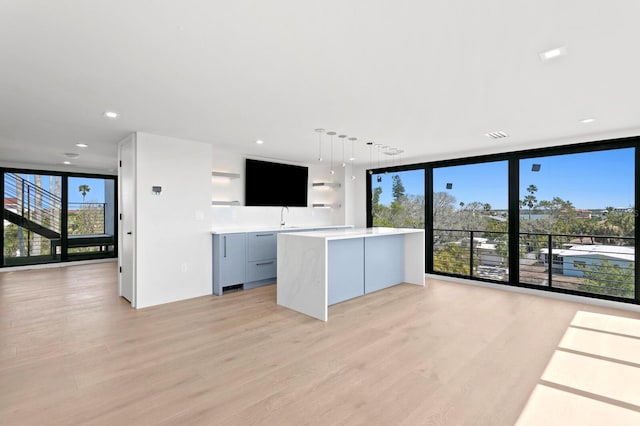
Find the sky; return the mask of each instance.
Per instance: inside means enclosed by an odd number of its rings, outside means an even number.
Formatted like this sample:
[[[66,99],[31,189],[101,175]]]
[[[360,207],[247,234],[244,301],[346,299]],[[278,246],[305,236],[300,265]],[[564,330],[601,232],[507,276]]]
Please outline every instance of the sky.
[[[602,209],[608,206],[625,208],[634,206],[634,148],[625,148],[612,150],[525,159],[520,161],[520,200],[527,194],[526,188],[533,183],[539,190],[534,194],[537,200],[550,200],[555,196],[572,202],[575,208],[584,209]],[[457,202],[469,203],[475,201],[491,204],[493,209],[506,209],[508,201],[508,161],[495,162],[438,168],[434,169],[434,192],[447,192],[456,198]],[[424,194],[424,172],[420,170],[397,172],[400,175],[407,194]],[[382,182],[378,183],[374,173],[372,187],[382,186],[381,203],[388,204],[392,201],[391,176],[395,173],[381,174]],[[533,164],[540,164],[540,169],[537,173],[531,170]],[[452,189],[446,189],[447,182],[452,184]]]
[[[88,185],[90,189],[85,198],[85,202],[91,202],[104,203],[104,179],[96,178],[74,177],[69,177],[68,183],[69,187],[69,202],[75,203],[76,202],[83,202],[82,195],[77,189],[81,185]]]
[[[104,186],[104,179],[97,178],[75,177],[69,177],[68,181],[69,189],[69,197],[68,201],[71,203],[79,203],[83,202],[82,195],[77,189],[81,185],[88,185],[90,189],[85,198],[85,202],[105,203]],[[42,175],[42,186],[46,191],[50,191],[50,183],[49,176]],[[32,174],[27,175],[21,174],[23,178],[26,176],[30,182],[34,183],[34,179]],[[54,192],[52,188],[50,192]]]

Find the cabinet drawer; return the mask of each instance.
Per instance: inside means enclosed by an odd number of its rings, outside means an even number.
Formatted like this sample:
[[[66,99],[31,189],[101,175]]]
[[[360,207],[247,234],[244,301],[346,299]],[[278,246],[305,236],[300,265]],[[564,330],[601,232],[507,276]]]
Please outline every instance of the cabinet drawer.
[[[264,260],[255,262],[248,262],[246,272],[246,282],[256,281],[273,278],[275,282],[275,278],[277,273],[277,263],[276,259],[272,259],[268,260]]]
[[[275,259],[277,256],[277,232],[256,232],[256,233],[247,233],[247,261],[251,262],[256,261]]]

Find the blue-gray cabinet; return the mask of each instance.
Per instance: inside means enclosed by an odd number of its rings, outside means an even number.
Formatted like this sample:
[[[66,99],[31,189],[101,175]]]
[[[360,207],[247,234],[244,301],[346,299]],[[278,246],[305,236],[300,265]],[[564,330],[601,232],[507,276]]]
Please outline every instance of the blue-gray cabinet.
[[[275,259],[277,256],[277,232],[273,231],[269,232],[255,232],[247,233],[247,261],[257,261],[269,259]]]
[[[245,272],[246,260],[246,234],[242,233],[236,233],[232,234],[217,234],[213,235],[213,293],[217,295],[221,295],[224,288],[233,285],[243,284],[246,280]]]
[[[328,305],[330,305],[363,295],[364,293],[364,238],[356,239],[332,240],[327,242],[328,246],[328,290]]]
[[[243,289],[249,289],[275,283],[277,276],[277,235],[281,232],[300,232],[318,230],[318,228],[305,228],[301,228],[255,232],[246,232],[223,234],[213,234],[213,294],[222,295],[224,288],[229,286],[241,284]],[[340,229],[346,227],[336,227],[334,228],[319,228],[325,231]]]
[[[332,240],[328,241],[328,259],[327,304],[330,305],[396,285],[404,281],[404,235],[390,235],[373,238],[359,238]]]
[[[364,289],[365,294],[380,290],[404,282],[404,235],[390,235],[386,236],[373,238],[366,238],[364,242],[366,255],[364,259],[365,288]]]
[[[257,287],[275,282],[277,273],[277,231],[268,231],[266,232],[253,232],[247,233],[247,252],[246,275],[245,289]]]

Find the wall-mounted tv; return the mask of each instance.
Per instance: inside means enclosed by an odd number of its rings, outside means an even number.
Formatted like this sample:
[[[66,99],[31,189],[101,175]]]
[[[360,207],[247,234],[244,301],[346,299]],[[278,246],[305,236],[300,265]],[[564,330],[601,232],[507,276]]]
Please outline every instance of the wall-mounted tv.
[[[307,207],[308,181],[308,167],[249,159],[246,159],[245,176],[245,206],[276,206],[299,207]]]

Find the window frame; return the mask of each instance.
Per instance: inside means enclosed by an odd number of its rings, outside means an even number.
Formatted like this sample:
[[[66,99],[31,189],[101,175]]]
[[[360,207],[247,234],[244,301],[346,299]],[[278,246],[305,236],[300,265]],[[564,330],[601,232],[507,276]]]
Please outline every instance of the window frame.
[[[526,159],[628,148],[635,148],[634,169],[634,205],[637,211],[637,204],[640,199],[640,136],[591,141],[550,147],[544,147],[500,153],[448,159],[389,167],[371,168],[366,169],[366,219],[367,227],[372,227],[372,188],[371,175],[379,173],[420,169],[424,170],[425,182],[425,273],[474,280],[556,293],[568,294],[640,305],[640,265],[634,260],[635,298],[627,298],[554,287],[544,287],[520,282],[519,254],[519,223],[520,207],[519,203],[520,161]],[[485,278],[439,272],[433,270],[433,218],[432,214],[433,196],[433,170],[440,167],[446,167],[507,160],[508,164],[509,273],[509,281],[498,281]],[[640,219],[638,214],[635,214],[634,233],[635,260],[640,253],[638,245],[640,238]]]
[[[53,170],[30,169],[6,167],[0,167],[0,173],[4,177],[4,173],[36,174],[61,177],[61,198],[62,202],[61,217],[61,229],[60,260],[52,262],[38,262],[30,263],[27,265],[53,264],[94,259],[102,259],[117,258],[118,254],[118,228],[119,224],[118,211],[118,176],[114,175],[91,173],[68,172]],[[98,255],[90,253],[84,254],[73,253],[69,258],[68,247],[68,193],[69,195],[68,180],[71,177],[105,179],[110,179],[114,181],[114,215],[113,219],[114,223],[114,249],[112,254],[108,255]],[[0,269],[14,266],[12,265],[5,265],[4,252],[4,226],[3,231],[0,236],[0,246],[3,254],[0,258]],[[0,190],[3,195],[2,205],[4,209],[4,178],[0,186]]]

